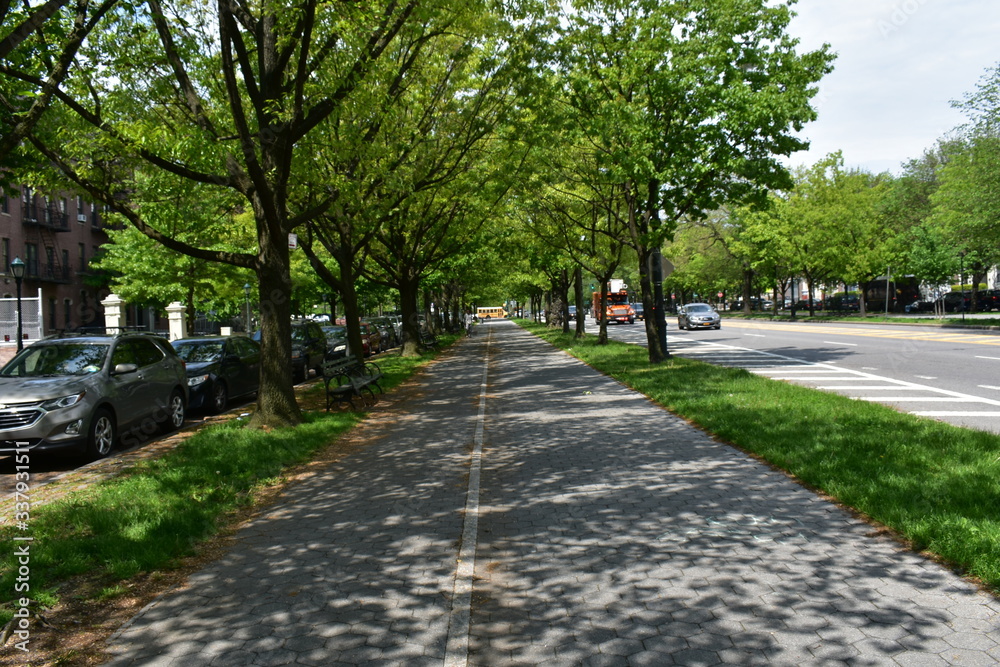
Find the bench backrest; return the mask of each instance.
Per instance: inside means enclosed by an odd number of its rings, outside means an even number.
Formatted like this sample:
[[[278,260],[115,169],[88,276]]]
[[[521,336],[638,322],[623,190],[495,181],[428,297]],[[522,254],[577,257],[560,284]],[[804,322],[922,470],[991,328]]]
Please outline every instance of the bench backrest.
[[[323,375],[328,377],[347,372],[360,366],[361,362],[357,359],[352,357],[346,357],[340,359],[324,362],[323,367]]]

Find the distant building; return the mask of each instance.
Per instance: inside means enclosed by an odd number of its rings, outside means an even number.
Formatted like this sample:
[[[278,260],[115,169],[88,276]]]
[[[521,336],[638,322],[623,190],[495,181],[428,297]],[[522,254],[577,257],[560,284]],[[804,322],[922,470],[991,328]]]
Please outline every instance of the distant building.
[[[42,293],[42,328],[45,333],[89,327],[104,327],[103,309],[100,303],[109,290],[86,285],[85,279],[92,275],[90,263],[102,244],[108,242],[99,205],[88,202],[81,196],[64,193],[54,196],[44,196],[36,193],[31,187],[22,185],[19,194],[0,190],[0,267],[4,281],[0,287],[0,296],[7,298],[14,297],[16,289],[10,268],[11,261],[18,256],[25,264],[25,276],[22,283],[22,295],[35,297],[40,289]]]

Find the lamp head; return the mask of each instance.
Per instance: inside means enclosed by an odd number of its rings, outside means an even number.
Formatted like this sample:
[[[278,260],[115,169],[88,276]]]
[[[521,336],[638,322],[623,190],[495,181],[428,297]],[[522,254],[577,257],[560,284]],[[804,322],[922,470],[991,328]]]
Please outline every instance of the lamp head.
[[[24,277],[25,273],[26,265],[19,257],[17,257],[10,263],[10,269],[15,279],[19,281]]]

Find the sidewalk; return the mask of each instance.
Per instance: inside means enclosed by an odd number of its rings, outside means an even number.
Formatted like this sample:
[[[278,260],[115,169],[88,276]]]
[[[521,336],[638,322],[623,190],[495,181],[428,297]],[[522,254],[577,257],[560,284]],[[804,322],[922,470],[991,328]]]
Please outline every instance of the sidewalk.
[[[233,551],[142,611],[111,640],[111,665],[506,665],[837,664],[892,665],[995,664],[1000,661],[1000,603],[938,566],[874,535],[871,528],[759,463],[715,441],[645,399],[503,320],[485,325],[430,368],[408,406],[360,426],[369,444],[336,465],[289,489],[280,504],[245,529]]]

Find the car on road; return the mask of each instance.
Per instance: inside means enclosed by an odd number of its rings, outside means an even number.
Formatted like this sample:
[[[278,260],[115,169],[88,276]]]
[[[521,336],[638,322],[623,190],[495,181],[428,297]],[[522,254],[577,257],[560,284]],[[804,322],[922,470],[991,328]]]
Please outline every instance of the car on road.
[[[632,304],[633,309],[635,313],[635,318],[638,320],[645,320],[644,311],[644,305],[641,301],[636,303]]]
[[[225,410],[231,398],[251,395],[258,392],[261,356],[259,344],[243,335],[186,338],[175,340],[171,344],[186,364],[188,385],[190,398],[188,407],[193,410],[201,408],[217,415]]]
[[[711,305],[704,303],[690,303],[681,306],[678,310],[678,328],[687,330],[712,328],[717,329],[721,329],[721,318],[719,314]]]
[[[94,459],[106,456],[120,443],[127,445],[137,444],[157,432],[166,432],[179,428],[184,422],[188,396],[185,365],[166,339],[152,334],[131,332],[116,334],[62,334],[42,339],[18,352],[0,371],[0,455],[28,451],[46,452],[60,449],[82,451]]]

